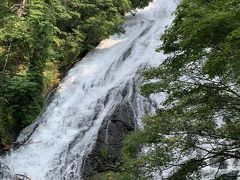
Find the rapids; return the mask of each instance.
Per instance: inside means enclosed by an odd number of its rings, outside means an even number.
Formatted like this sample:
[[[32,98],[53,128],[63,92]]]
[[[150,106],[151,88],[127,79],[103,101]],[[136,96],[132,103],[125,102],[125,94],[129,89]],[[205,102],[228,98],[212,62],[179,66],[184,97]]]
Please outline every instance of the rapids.
[[[56,91],[51,101],[39,117],[34,125],[33,131],[24,145],[8,154],[0,159],[4,163],[8,165],[16,173],[26,174],[33,180],[42,180],[81,179],[81,167],[84,156],[89,153],[97,137],[97,133],[103,122],[104,117],[110,114],[121,101],[125,98],[129,99],[135,109],[135,118],[139,126],[141,117],[146,113],[144,110],[147,103],[143,97],[138,93],[141,79],[139,76],[140,71],[149,66],[155,66],[160,64],[165,57],[162,53],[155,52],[155,49],[161,44],[160,37],[164,31],[165,27],[170,25],[173,19],[172,13],[178,4],[175,0],[155,0],[147,7],[141,10],[137,10],[135,15],[127,15],[124,27],[126,32],[123,34],[117,34],[101,42],[94,51],[89,53],[78,63],[73,67],[62,81]],[[27,129],[20,134],[20,140],[25,138]],[[126,97],[122,97],[121,93],[126,88],[128,89]],[[69,153],[65,153],[69,147],[69,144],[75,142]],[[137,93],[132,101],[134,92],[138,92]]]

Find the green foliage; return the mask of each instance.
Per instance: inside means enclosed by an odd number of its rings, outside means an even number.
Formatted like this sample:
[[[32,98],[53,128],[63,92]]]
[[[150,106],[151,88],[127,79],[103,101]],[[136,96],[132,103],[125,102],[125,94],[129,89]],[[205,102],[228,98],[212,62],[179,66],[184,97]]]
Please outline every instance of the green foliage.
[[[111,172],[106,172],[108,173],[99,174],[91,178],[93,180],[140,180],[142,179],[137,179],[137,177],[130,174],[124,173],[125,172],[121,173]]]
[[[0,6],[0,104],[0,142],[14,140],[12,137],[17,135],[21,129],[30,124],[40,112],[43,105],[44,96],[58,83],[58,81],[75,62],[87,52],[93,48],[103,39],[114,33],[122,31],[123,15],[132,8],[130,0],[73,0],[69,1],[63,0],[32,0],[30,1],[2,0]]]
[[[144,128],[129,137],[125,142],[124,155],[124,169],[130,173],[137,176],[146,178],[151,177],[152,172],[160,172],[168,169],[173,171],[169,175],[169,179],[197,179],[201,177],[200,170],[205,167],[213,163],[220,166],[221,163],[231,158],[239,159],[240,138],[239,137],[240,130],[239,125],[240,121],[239,117],[240,113],[240,83],[239,79],[240,75],[240,51],[239,47],[240,43],[240,2],[237,0],[213,0],[209,1],[203,0],[183,0],[177,9],[176,13],[176,17],[171,27],[167,29],[162,37],[163,42],[163,46],[159,47],[158,51],[162,50],[167,54],[171,54],[159,67],[150,69],[143,73],[146,81],[142,88],[142,93],[147,96],[153,93],[163,92],[167,94],[166,100],[161,104],[163,108],[159,109],[156,114],[143,120]],[[194,153],[198,155],[195,158],[189,155]],[[144,146],[146,153],[140,153]],[[217,161],[212,162],[212,158]],[[203,152],[199,155],[197,152]]]
[[[131,0],[131,4],[133,8],[142,8],[148,5],[150,1],[151,2],[153,0]]]

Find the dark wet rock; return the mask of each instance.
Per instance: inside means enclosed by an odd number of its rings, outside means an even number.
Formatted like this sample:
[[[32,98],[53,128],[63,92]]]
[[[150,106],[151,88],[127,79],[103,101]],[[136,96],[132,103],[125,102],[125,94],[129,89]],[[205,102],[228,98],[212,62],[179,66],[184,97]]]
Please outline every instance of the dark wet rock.
[[[85,179],[89,179],[96,174],[108,171],[118,171],[118,166],[121,160],[121,155],[120,157],[122,146],[123,146],[122,141],[125,136],[130,132],[135,130],[135,122],[134,111],[130,104],[131,103],[126,102],[118,106],[115,110],[112,115],[108,117],[104,120],[103,124],[98,133],[98,137],[95,145],[91,152],[88,156],[84,158],[82,169],[82,177]]]
[[[34,123],[26,127],[21,131],[17,137],[16,141],[14,142],[13,143],[13,147],[16,148],[20,147],[21,146],[27,142],[28,140],[38,127],[41,122],[43,118],[44,113],[47,107],[53,100],[55,96],[57,90],[57,86],[55,87],[54,87],[52,91],[48,94],[45,100],[43,110],[41,114],[39,115]]]
[[[239,175],[239,171],[232,171],[232,172],[224,174],[223,174],[216,179],[217,180],[237,180],[239,176],[238,173]]]
[[[10,168],[6,165],[5,164],[0,162],[0,179],[5,180],[13,180],[14,179],[14,175]]]
[[[28,126],[21,130],[22,131],[18,134],[13,134],[13,136],[17,136],[13,138],[11,144],[8,145],[0,144],[0,155],[4,155],[5,154],[12,148],[16,149],[20,147],[26,143],[38,127],[41,122],[43,118],[44,117],[42,117],[47,107],[52,101],[56,93],[57,87],[55,87],[48,95],[45,100],[44,105],[44,107],[42,112],[38,117],[34,123]]]
[[[221,170],[227,169],[229,165],[227,161],[223,161],[219,158],[212,158],[210,159],[211,163],[210,167],[217,168],[219,168]]]
[[[22,130],[18,137],[16,141],[16,146],[24,144],[30,137],[34,131],[35,131],[39,124],[36,122],[35,123],[29,126]]]
[[[223,161],[222,163],[221,161],[219,168],[220,170],[225,169],[227,169],[229,165],[227,161]]]

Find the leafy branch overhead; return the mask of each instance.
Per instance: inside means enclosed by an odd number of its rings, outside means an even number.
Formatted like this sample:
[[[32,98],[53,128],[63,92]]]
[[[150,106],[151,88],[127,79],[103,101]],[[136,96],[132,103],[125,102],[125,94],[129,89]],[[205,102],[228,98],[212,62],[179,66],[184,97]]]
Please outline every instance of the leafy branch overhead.
[[[220,176],[221,172],[217,169],[228,163],[229,159],[240,159],[240,115],[240,48],[240,2],[237,0],[220,0],[216,1],[196,0],[183,0],[175,12],[176,17],[171,27],[167,29],[162,37],[163,45],[157,49],[169,55],[167,59],[159,67],[150,69],[144,72],[145,82],[142,88],[142,93],[147,96],[153,93],[164,92],[167,94],[167,98],[162,104],[163,108],[159,109],[155,115],[148,117],[144,120],[144,128],[135,134],[131,135],[126,141],[124,150],[125,168],[131,175],[143,179],[152,175],[152,172],[157,172],[160,176],[163,172],[170,171],[168,179],[199,179],[204,176],[203,169],[208,166],[217,167],[215,173],[215,178]],[[143,148],[149,149],[146,154],[139,154],[139,150]]]

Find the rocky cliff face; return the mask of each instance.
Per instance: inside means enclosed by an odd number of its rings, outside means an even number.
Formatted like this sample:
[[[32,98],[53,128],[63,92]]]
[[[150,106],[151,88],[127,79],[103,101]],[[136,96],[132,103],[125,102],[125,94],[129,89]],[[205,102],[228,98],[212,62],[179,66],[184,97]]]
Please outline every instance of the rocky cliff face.
[[[133,107],[131,106],[129,102],[124,102],[118,106],[115,110],[113,114],[105,118],[103,124],[98,133],[98,137],[95,145],[91,152],[84,160],[82,168],[82,173],[83,171],[82,177],[85,179],[90,179],[90,177],[99,173],[109,171],[116,171],[120,161],[121,161],[120,157],[122,145],[123,138],[131,131],[135,130],[135,120]]]

